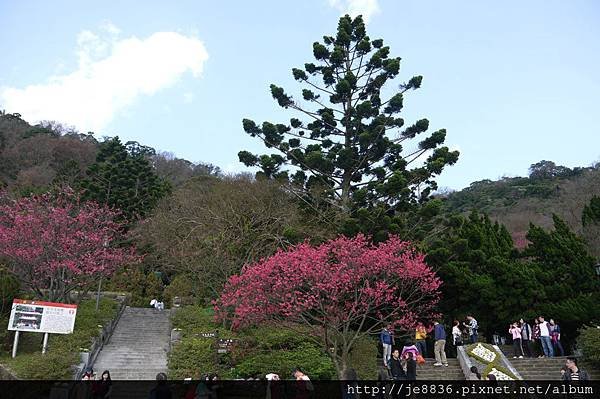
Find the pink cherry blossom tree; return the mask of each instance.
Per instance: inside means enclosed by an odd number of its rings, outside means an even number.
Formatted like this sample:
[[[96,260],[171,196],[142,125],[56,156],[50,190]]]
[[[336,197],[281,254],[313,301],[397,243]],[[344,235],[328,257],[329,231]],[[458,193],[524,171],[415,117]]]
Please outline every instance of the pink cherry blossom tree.
[[[384,242],[374,246],[365,236],[360,235],[354,238],[341,237],[317,246],[304,243],[286,251],[279,251],[274,255],[255,264],[245,267],[240,275],[232,276],[228,281],[219,299],[214,303],[217,320],[230,322],[233,329],[270,321],[287,322],[308,327],[312,333],[310,338],[317,340],[331,357],[339,375],[343,375],[348,367],[349,355],[358,339],[366,335],[375,335],[387,324],[406,331],[413,331],[418,321],[428,323],[438,316],[435,311],[439,296],[440,281],[433,270],[424,262],[424,255],[416,251],[412,245],[393,236]]]
[[[11,271],[20,278],[21,282],[41,297],[51,300],[68,300],[70,292],[76,289],[84,289],[101,277],[111,275],[118,266],[139,261],[133,247],[125,247],[118,244],[124,240],[123,226],[115,220],[119,213],[93,202],[81,202],[78,195],[68,188],[57,195],[47,194],[25,198],[13,199],[4,194],[0,196],[0,255],[8,260]]]

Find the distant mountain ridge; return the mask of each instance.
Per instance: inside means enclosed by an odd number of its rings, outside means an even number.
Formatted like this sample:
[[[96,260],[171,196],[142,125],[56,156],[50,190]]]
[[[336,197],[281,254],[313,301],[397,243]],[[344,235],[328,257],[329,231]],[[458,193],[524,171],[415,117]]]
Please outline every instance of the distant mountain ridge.
[[[447,212],[467,213],[473,211],[485,212],[493,219],[505,225],[518,245],[524,239],[530,223],[549,229],[553,226],[552,215],[556,214],[562,219],[576,232],[583,235],[582,211],[594,196],[600,196],[600,163],[590,167],[568,168],[556,165],[550,161],[542,161],[530,167],[530,177],[503,178],[497,181],[485,180],[474,182],[465,189],[444,195],[444,205]]]

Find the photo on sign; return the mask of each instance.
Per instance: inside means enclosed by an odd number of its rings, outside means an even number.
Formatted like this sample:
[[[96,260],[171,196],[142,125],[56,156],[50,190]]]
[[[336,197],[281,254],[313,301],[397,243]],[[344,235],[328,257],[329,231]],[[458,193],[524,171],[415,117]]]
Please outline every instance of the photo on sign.
[[[41,326],[43,308],[39,307],[33,312],[29,311],[25,312],[16,312],[13,321],[13,328],[22,329],[39,330]]]
[[[39,307],[28,305],[16,305],[15,310],[18,312],[37,313],[42,314],[43,312],[43,307]]]

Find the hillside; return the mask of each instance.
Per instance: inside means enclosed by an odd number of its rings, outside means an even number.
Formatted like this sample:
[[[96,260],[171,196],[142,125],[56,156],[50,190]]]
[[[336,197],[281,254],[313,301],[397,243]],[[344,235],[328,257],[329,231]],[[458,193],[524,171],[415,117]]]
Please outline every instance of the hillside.
[[[76,187],[79,180],[84,177],[88,167],[95,162],[100,142],[108,137],[97,140],[91,132],[83,134],[74,129],[55,122],[46,121],[36,125],[31,125],[18,114],[10,114],[0,111],[0,187],[24,194],[31,192],[43,191],[52,185],[65,184]],[[158,176],[168,181],[174,186],[179,186],[193,176],[208,174],[220,174],[220,169],[212,164],[196,163],[175,157],[172,153],[158,152],[152,148],[131,141],[124,144],[131,151],[144,151]]]
[[[486,213],[493,219],[505,225],[511,233],[517,245],[522,244],[530,223],[547,228],[552,228],[552,214],[556,214],[568,223],[571,228],[581,234],[585,234],[581,219],[584,206],[588,204],[593,196],[600,196],[600,163],[592,167],[571,169],[555,165],[547,160],[531,166],[530,177],[503,178],[497,181],[485,180],[474,182],[467,188],[447,195],[444,202],[446,211],[464,213],[474,210]],[[553,170],[542,170],[542,174],[536,166],[548,166],[549,163]]]

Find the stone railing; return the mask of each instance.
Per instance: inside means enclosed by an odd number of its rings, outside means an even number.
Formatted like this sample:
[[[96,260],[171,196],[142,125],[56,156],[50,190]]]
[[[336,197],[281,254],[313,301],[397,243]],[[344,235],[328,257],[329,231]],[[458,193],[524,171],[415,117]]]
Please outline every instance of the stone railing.
[[[128,304],[128,296],[124,295],[117,295],[116,300],[120,302],[116,317],[109,322],[102,326],[102,328],[98,336],[94,338],[92,344],[87,352],[80,352],[80,356],[81,360],[79,364],[74,366],[74,373],[73,378],[76,380],[80,380],[85,372],[86,369],[93,366],[97,357],[104,345],[108,342]]]

